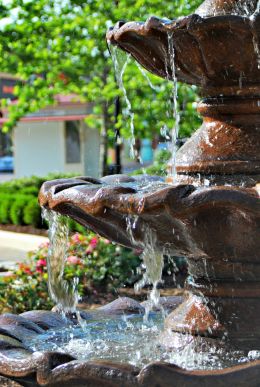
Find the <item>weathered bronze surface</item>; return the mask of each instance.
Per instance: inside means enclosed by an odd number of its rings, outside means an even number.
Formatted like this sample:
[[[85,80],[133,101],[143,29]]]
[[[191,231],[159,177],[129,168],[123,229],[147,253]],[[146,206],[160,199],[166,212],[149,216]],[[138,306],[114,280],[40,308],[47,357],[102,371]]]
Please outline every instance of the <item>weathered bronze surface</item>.
[[[222,186],[201,187],[196,188],[192,185],[173,185],[158,183],[161,187],[151,191],[148,177],[142,179],[120,175],[114,175],[100,179],[93,184],[79,178],[48,182],[43,185],[40,195],[41,205],[71,217],[83,225],[94,230],[108,238],[129,247],[144,248],[145,243],[152,243],[146,237],[153,238],[154,249],[189,258],[189,272],[193,279],[189,289],[198,296],[202,294],[207,297],[207,304],[203,310],[204,319],[198,316],[194,327],[194,316],[198,315],[197,303],[191,299],[181,306],[186,309],[186,315],[178,309],[173,312],[172,321],[179,321],[171,325],[174,331],[190,332],[206,336],[204,321],[208,319],[211,325],[207,328],[213,334],[215,330],[214,322],[217,318],[221,327],[218,336],[227,332],[229,341],[243,349],[257,348],[260,344],[260,317],[255,311],[260,309],[260,276],[259,261],[260,241],[259,237],[260,223],[260,202],[257,188],[249,188]],[[130,232],[129,228],[134,222],[135,226]],[[140,186],[144,187],[140,195]],[[184,320],[181,325],[180,316]]]
[[[216,1],[208,0],[201,5],[194,15],[168,22],[152,17],[144,23],[120,23],[106,35],[111,43],[128,52],[148,70],[164,78],[181,80],[199,86],[202,100],[197,109],[203,118],[203,125],[177,153],[176,162],[178,178],[183,184],[144,197],[140,223],[144,217],[154,230],[159,243],[162,234],[168,242],[167,247],[172,243],[179,253],[189,257],[189,270],[194,282],[188,286],[193,293],[167,320],[168,333],[188,331],[194,335],[220,337],[227,331],[229,341],[241,348],[260,347],[260,336],[258,316],[260,308],[259,246],[257,241],[260,228],[259,190],[256,185],[260,180],[260,79],[259,62],[260,16],[256,1]],[[177,220],[183,227],[183,233],[170,234]],[[211,187],[195,189],[192,183],[207,182]],[[157,219],[150,221],[148,213],[155,215],[156,204],[160,208]],[[254,196],[255,200],[250,209],[244,207]],[[198,302],[198,294],[208,297],[206,301]],[[171,59],[174,52],[174,67]],[[183,250],[177,247],[186,244]]]
[[[202,16],[215,16],[219,14],[221,15],[226,14],[230,14],[243,15],[248,14],[252,15],[256,11],[257,7],[258,0],[205,0],[201,6],[197,9],[196,13]]]

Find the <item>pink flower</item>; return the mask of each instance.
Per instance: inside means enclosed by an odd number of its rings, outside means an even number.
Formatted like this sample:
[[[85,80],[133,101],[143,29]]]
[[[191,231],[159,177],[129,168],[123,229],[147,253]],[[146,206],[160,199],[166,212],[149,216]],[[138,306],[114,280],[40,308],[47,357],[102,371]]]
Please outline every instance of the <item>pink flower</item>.
[[[96,247],[98,242],[98,238],[94,237],[90,240],[90,245],[94,250]]]
[[[39,247],[40,248],[44,248],[49,247],[49,241],[47,241],[42,243],[41,243]]]
[[[76,256],[72,255],[68,257],[67,258],[67,262],[70,264],[74,264],[74,265],[82,263],[81,262],[81,260]]]
[[[36,271],[39,273],[43,273],[43,268],[46,267],[47,263],[45,259],[39,259],[36,264]]]
[[[36,264],[36,267],[44,267],[48,264],[47,263],[45,259],[39,259]]]
[[[80,238],[80,234],[79,233],[75,233],[75,234],[71,236],[71,241],[74,243],[80,243],[81,242]]]
[[[106,244],[110,244],[111,242],[107,239],[103,239],[104,243]]]

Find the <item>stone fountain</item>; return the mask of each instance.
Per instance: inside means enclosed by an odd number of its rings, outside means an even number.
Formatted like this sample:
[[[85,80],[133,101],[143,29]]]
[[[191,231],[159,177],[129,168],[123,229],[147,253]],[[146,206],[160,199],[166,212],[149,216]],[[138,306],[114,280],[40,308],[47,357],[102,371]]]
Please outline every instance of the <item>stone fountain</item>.
[[[69,216],[96,232],[125,246],[144,249],[147,242],[147,235],[152,235],[152,243],[154,251],[187,256],[190,278],[186,285],[187,293],[182,303],[167,316],[161,340],[162,345],[176,350],[184,337],[199,342],[203,346],[217,345],[223,348],[234,348],[247,351],[260,349],[260,203],[259,199],[260,163],[260,11],[256,0],[206,0],[193,15],[171,21],[162,20],[152,17],[144,23],[120,22],[106,35],[109,41],[129,53],[147,70],[161,77],[178,80],[199,86],[202,99],[197,109],[203,118],[203,125],[178,152],[176,158],[177,177],[171,184],[159,182],[146,176],[137,179],[123,175],[108,176],[100,179],[85,177],[56,180],[44,183],[39,197],[41,206]],[[107,363],[77,362],[65,354],[43,353],[21,360],[9,361],[0,356],[0,374],[28,379],[36,374],[39,385],[75,385],[112,386],[218,386],[234,384],[238,386],[258,386],[260,378],[260,361],[213,371],[188,371],[163,362],[151,363],[140,371],[132,366]],[[168,45],[172,45],[174,55],[174,68],[172,64],[172,52]]]

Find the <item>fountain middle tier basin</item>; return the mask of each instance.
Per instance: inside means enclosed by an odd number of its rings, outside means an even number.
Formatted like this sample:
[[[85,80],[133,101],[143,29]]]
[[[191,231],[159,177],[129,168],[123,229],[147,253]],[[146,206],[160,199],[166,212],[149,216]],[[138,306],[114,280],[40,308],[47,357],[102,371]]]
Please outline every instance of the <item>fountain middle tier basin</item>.
[[[224,186],[197,187],[188,184],[172,185],[165,183],[162,179],[145,175],[141,176],[131,177],[124,175],[113,175],[98,179],[84,177],[54,180],[44,183],[39,194],[39,199],[42,206],[73,218],[81,224],[112,240],[128,247],[143,248],[145,244],[152,243],[155,249],[162,249],[167,253],[184,255],[194,259],[203,258],[212,261],[246,264],[256,263],[259,257],[260,245],[260,240],[257,236],[260,224],[260,212],[259,191],[257,187],[251,188]]]
[[[44,183],[40,192],[40,205],[72,218],[84,226],[114,241],[131,248],[148,249],[161,252],[165,254],[184,256],[188,258],[189,272],[192,279],[186,284],[191,296],[168,317],[166,341],[174,343],[176,334],[186,333],[203,337],[226,338],[239,349],[260,349],[260,321],[256,311],[260,309],[260,267],[259,262],[260,240],[259,236],[260,222],[260,206],[258,186],[251,188],[224,186],[197,187],[188,184],[172,185],[166,184],[162,180],[147,176],[131,177],[124,175],[112,175],[98,180],[86,177],[56,180]]]

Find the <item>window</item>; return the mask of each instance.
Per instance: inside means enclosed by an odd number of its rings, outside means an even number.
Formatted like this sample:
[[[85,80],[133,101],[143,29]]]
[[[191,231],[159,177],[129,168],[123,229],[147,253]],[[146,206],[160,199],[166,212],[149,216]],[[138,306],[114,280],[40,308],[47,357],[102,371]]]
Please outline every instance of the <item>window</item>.
[[[65,131],[66,153],[66,163],[80,163],[81,161],[81,156],[80,135],[80,122],[78,121],[66,121],[65,124]]]

